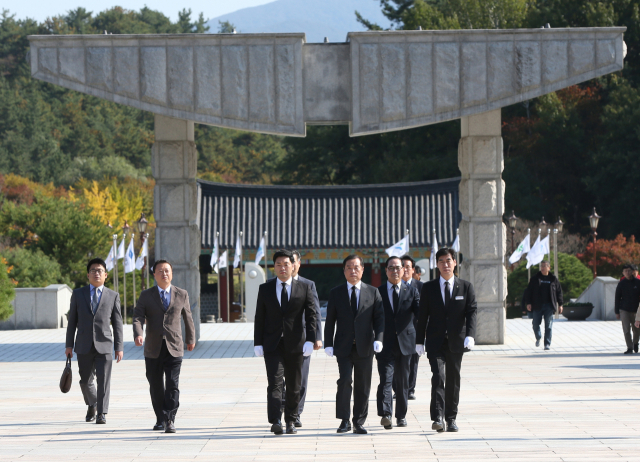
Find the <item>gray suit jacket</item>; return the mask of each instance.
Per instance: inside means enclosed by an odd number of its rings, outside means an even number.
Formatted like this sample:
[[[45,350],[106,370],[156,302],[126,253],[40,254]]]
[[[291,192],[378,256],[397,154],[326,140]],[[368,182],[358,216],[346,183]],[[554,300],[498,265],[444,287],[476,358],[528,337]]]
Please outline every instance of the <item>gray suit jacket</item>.
[[[163,335],[166,336],[167,349],[172,356],[179,357],[184,356],[184,345],[182,337],[181,316],[185,321],[186,344],[195,344],[195,328],[190,307],[188,294],[186,290],[171,285],[171,300],[168,308],[165,313],[157,285],[142,292],[135,307],[133,317],[133,329],[134,337],[143,336],[143,325],[147,324],[144,346],[144,356],[150,358],[158,358],[162,347]]]
[[[73,348],[75,335],[75,351],[79,354],[88,354],[93,343],[97,352],[101,354],[110,354],[113,348],[117,351],[123,351],[123,322],[120,310],[120,301],[118,293],[108,288],[104,287],[98,307],[94,316],[91,309],[90,286],[87,286],[74,290],[71,298],[66,337],[66,348]],[[113,335],[109,326],[110,322],[113,327]]]

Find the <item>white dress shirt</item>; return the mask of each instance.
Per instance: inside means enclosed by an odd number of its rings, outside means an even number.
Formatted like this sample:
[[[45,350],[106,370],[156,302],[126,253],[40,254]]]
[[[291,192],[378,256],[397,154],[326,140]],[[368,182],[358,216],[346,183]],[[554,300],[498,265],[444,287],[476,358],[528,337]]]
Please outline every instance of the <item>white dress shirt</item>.
[[[279,279],[277,279],[276,289],[276,293],[277,299],[280,305],[282,305],[281,300],[281,295],[282,287],[283,283],[286,287],[287,295],[287,297],[290,302],[291,298],[291,286],[293,278],[289,278],[287,281],[283,282]]]
[[[158,288],[161,300],[163,299],[163,292],[166,292],[166,295],[169,302],[170,304],[171,296],[171,285],[168,285],[170,286],[166,289],[163,289],[158,286],[156,287]]]
[[[440,286],[442,298],[444,304],[445,298],[445,282],[449,282],[449,291],[450,299],[453,298],[452,295],[455,277],[455,276],[452,275],[451,279],[447,280],[445,280],[441,275],[439,282],[440,282]]]
[[[99,305],[104,287],[104,285],[98,286],[100,287],[95,287],[92,285],[90,285],[90,300],[93,301],[94,294],[97,289],[97,293],[98,305]]]
[[[393,291],[395,290],[399,297],[400,289],[400,284],[402,284],[402,281],[397,284],[397,289],[394,289],[394,285],[388,281],[387,282],[387,287],[389,300],[393,311],[395,312],[397,308],[393,304]]]
[[[359,302],[361,286],[362,282],[358,281],[359,282],[354,285],[350,284],[352,283],[347,282],[349,300],[351,300],[352,287],[356,287],[356,293],[357,305],[359,308]]]

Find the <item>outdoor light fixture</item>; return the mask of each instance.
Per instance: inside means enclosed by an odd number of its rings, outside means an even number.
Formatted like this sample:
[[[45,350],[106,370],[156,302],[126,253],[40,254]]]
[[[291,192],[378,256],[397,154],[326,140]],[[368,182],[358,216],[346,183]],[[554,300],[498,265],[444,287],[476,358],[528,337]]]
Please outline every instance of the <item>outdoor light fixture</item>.
[[[140,234],[142,234],[146,233],[148,222],[145,217],[145,213],[141,213],[141,215],[140,219],[137,223],[138,230]]]
[[[557,219],[559,220],[555,223],[555,228],[560,234],[563,230],[563,228],[564,224],[561,219]]]
[[[508,219],[509,227],[513,230],[514,230],[517,224],[517,222],[518,218],[515,215],[513,209],[510,217],[508,217]]]
[[[589,216],[589,220],[592,231],[593,237],[593,250],[594,254],[593,259],[593,266],[594,280],[597,276],[597,257],[596,259],[597,253],[596,247],[597,239],[597,232],[596,232],[599,221],[602,217],[597,214],[595,207],[594,206],[592,215]]]

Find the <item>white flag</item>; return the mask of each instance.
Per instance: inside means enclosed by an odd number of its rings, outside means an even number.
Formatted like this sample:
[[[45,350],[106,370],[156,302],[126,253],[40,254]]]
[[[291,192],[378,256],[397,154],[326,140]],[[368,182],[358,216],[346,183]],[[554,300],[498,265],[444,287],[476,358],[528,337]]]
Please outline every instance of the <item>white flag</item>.
[[[144,243],[140,251],[140,253],[135,263],[135,267],[137,270],[141,270],[144,266],[145,262],[145,257],[148,257],[148,239],[145,239]]]
[[[132,236],[124,258],[124,268],[125,274],[134,271],[135,265],[135,258],[134,249],[133,236]]]
[[[451,247],[455,252],[460,252],[460,246],[459,239],[459,235],[457,235]]]
[[[125,255],[125,237],[127,237],[123,235],[123,238],[121,242],[118,247],[117,252],[117,259],[123,259]]]
[[[109,253],[106,259],[106,267],[107,271],[111,271],[114,267],[114,249],[113,244],[110,249]]]
[[[536,242],[527,255],[527,268],[530,268],[531,266],[539,264],[544,258],[545,254],[549,254],[549,236],[548,236],[541,240],[539,236]]]
[[[264,236],[263,236],[260,242],[260,244],[256,254],[255,263],[257,265],[259,265],[263,257],[265,257],[265,240]]]
[[[405,255],[409,252],[409,235],[406,235],[405,237],[389,248],[386,249],[386,253],[391,257],[401,257]]]
[[[514,252],[509,259],[510,264],[514,264],[520,260],[524,254],[528,253],[531,250],[530,245],[530,234],[527,234],[526,236]]]
[[[228,265],[228,251],[225,251],[220,257],[219,261],[218,262],[218,268],[223,268],[227,269]]]
[[[218,238],[217,235],[214,241],[214,248],[211,256],[210,265],[217,274],[218,272],[219,248],[218,243]]]
[[[437,264],[436,255],[439,249],[438,246],[437,239],[434,232],[433,239],[433,243],[431,251],[430,260],[430,269],[433,269],[437,267]]]
[[[234,257],[233,268],[237,268],[240,263],[242,251],[242,248],[240,236],[238,236],[236,242]]]

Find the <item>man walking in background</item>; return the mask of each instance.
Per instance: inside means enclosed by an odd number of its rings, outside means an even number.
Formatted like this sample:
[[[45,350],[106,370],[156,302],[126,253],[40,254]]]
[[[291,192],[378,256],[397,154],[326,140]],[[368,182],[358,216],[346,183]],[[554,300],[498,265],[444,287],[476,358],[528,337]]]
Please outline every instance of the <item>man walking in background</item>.
[[[616,319],[620,320],[622,324],[622,328],[627,348],[624,354],[638,353],[638,347],[640,328],[636,327],[635,322],[636,315],[640,301],[640,280],[637,279],[634,274],[637,269],[634,265],[628,264],[623,267],[624,278],[618,283],[615,294],[615,309]],[[631,331],[634,333],[632,338]]]
[[[532,324],[534,333],[536,338],[536,347],[540,346],[540,341],[542,337],[540,327],[543,317],[545,322],[544,345],[544,350],[550,350],[552,335],[553,316],[556,310],[561,314],[563,310],[563,295],[560,283],[556,276],[550,273],[550,262],[543,259],[540,263],[540,271],[532,277],[525,292],[525,301],[528,311],[533,312],[533,320]]]
[[[135,346],[143,346],[143,327],[146,323],[146,337],[144,341],[144,350],[146,373],[150,388],[151,401],[156,417],[156,423],[152,430],[163,430],[167,433],[176,433],[175,419],[179,406],[179,379],[184,351],[181,322],[182,317],[185,326],[187,350],[192,351],[195,346],[195,329],[187,291],[172,285],[172,266],[167,260],[157,260],[152,269],[157,286],[142,291],[134,310],[133,319],[133,329]]]
[[[364,268],[364,263],[361,257],[356,255],[348,255],[343,262],[343,269],[347,282],[332,289],[329,297],[324,335],[325,341],[325,353],[330,357],[336,356],[339,369],[339,378],[337,382],[336,405],[336,418],[342,420],[336,433],[345,433],[351,430],[351,413],[350,407],[352,391],[354,396],[353,415],[353,432],[359,434],[367,434],[364,424],[368,415],[368,403],[371,385],[373,354],[381,352],[383,348],[384,318],[381,295],[377,289],[361,281]]]
[[[402,262],[404,270],[402,278],[407,285],[416,289],[418,294],[420,294],[424,283],[420,279],[421,267],[416,266],[413,258],[408,255],[402,256]],[[413,352],[411,359],[409,374],[409,379],[408,400],[415,400],[415,390],[417,379],[419,359],[420,357],[417,353]],[[417,329],[418,316],[415,316],[414,323],[414,327]]]
[[[66,356],[72,357],[74,346],[77,354],[80,379],[79,385],[88,408],[86,423],[95,420],[97,424],[105,424],[109,406],[110,390],[110,381],[112,369],[112,350],[115,346],[115,356],[119,364],[123,357],[123,324],[120,308],[120,301],[118,293],[103,286],[108,276],[105,262],[100,258],[90,260],[87,266],[89,285],[74,290],[71,298],[66,337]],[[97,391],[94,382],[94,376],[97,380]],[[113,327],[113,334],[110,328],[110,322]]]

